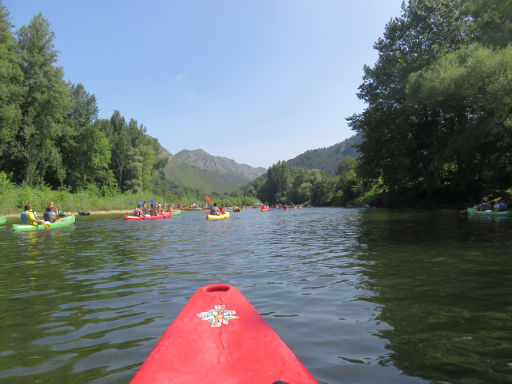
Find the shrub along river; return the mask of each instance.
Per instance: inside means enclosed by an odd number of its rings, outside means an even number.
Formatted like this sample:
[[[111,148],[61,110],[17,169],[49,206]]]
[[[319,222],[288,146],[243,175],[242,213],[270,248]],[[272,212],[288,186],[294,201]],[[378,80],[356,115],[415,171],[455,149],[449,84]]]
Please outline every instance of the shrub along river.
[[[119,216],[77,217],[75,227],[23,233],[0,232],[0,383],[127,383],[192,294],[205,284],[226,283],[237,287],[294,352],[319,383],[512,383],[512,218],[467,217],[454,211],[403,211],[317,208],[263,213],[249,208],[225,220],[207,221],[203,212],[186,212],[167,221],[126,222]]]

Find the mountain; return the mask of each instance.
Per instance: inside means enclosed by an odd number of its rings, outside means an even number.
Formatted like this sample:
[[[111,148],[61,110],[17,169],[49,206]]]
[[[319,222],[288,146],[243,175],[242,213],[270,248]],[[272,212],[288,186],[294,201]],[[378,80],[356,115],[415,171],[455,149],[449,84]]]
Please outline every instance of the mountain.
[[[327,172],[332,175],[336,175],[336,170],[340,160],[346,157],[358,157],[359,155],[355,147],[354,146],[360,143],[360,135],[355,135],[341,142],[329,147],[306,151],[306,152],[288,161],[287,162],[290,167],[299,167],[307,169],[319,169]]]
[[[242,178],[252,180],[266,172],[266,168],[254,168],[248,165],[236,163],[234,160],[224,157],[213,156],[201,149],[195,150],[183,150],[176,154],[175,158],[202,170],[208,170],[218,172],[224,174],[231,174],[240,176]]]
[[[229,192],[241,186],[247,185],[248,183],[266,172],[266,168],[254,168],[247,165],[237,163],[233,160],[223,157],[212,156],[199,148],[198,150],[183,150],[173,156],[172,154],[168,153],[168,162],[164,169],[164,173],[166,178],[177,184],[200,189],[208,193],[212,192],[216,192],[220,193]]]

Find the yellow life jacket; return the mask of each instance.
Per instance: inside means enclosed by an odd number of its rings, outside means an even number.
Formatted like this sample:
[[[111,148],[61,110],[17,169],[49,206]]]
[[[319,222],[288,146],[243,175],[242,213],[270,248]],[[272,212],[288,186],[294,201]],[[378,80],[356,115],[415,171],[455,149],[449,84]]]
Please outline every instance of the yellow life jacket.
[[[27,211],[27,215],[29,223],[33,225],[38,225],[38,222],[37,222],[34,214],[32,210],[28,210],[30,211]]]

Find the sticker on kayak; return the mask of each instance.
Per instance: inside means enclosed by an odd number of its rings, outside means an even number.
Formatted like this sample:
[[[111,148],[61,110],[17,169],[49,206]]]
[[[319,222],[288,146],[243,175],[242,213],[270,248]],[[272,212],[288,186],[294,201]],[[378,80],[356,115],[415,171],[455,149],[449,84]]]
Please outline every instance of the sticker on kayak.
[[[231,319],[238,319],[239,317],[233,315],[237,312],[233,310],[225,310],[225,305],[216,305],[214,309],[210,310],[207,312],[202,312],[197,314],[197,316],[203,319],[211,322],[211,327],[220,327],[224,324],[227,325]]]

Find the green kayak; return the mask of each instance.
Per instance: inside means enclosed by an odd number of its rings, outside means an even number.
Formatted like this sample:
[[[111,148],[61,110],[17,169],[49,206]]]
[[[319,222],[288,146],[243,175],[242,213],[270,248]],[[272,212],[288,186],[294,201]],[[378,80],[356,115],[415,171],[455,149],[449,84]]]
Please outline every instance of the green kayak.
[[[181,215],[182,213],[182,211],[180,210],[176,210],[178,211],[172,211],[172,216],[174,216]]]
[[[509,216],[511,215],[511,211],[489,211],[491,210],[485,211],[480,211],[476,209],[472,208],[467,208],[467,212],[470,214],[480,215],[493,216]]]
[[[6,224],[7,220],[6,216],[0,216],[0,225],[4,225]]]
[[[13,224],[12,227],[12,231],[25,231],[44,230],[45,226],[42,224],[38,225],[24,224]],[[75,220],[75,215],[64,217],[62,221],[49,224],[50,225],[50,229],[57,228],[66,227],[71,225],[74,224]]]

